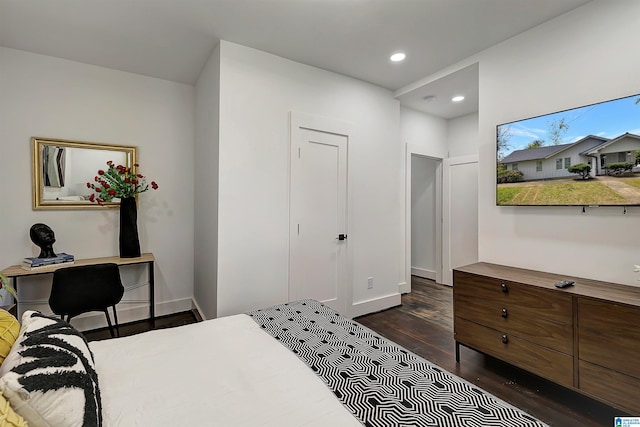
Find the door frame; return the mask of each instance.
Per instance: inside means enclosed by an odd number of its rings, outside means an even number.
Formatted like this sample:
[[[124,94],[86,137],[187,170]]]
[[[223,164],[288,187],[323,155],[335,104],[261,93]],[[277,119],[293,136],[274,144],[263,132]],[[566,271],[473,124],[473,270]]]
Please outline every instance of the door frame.
[[[353,190],[353,181],[350,176],[350,159],[351,143],[353,139],[353,128],[350,123],[337,119],[296,111],[289,111],[289,128],[288,171],[287,211],[289,228],[287,243],[287,293],[290,293],[291,227],[291,202],[292,162],[293,158],[292,151],[295,143],[300,137],[300,128],[344,136],[347,140],[347,153],[346,178],[347,182],[346,195],[346,228],[344,232],[348,234],[348,239],[342,244],[346,244],[345,277],[344,289],[338,291],[342,293],[344,304],[341,314],[351,318],[353,303],[353,290],[352,286],[353,270],[352,265],[354,245],[350,243],[355,236],[351,211]]]
[[[400,293],[406,293],[411,292],[411,240],[412,232],[411,215],[412,199],[411,194],[412,190],[411,185],[412,172],[411,157],[414,155],[431,159],[438,161],[438,165],[436,168],[436,224],[435,276],[436,282],[441,284],[442,276],[442,237],[443,233],[442,224],[442,169],[443,159],[432,155],[423,147],[408,143],[407,142],[405,152],[405,246],[404,250],[405,254],[405,281],[400,287]]]

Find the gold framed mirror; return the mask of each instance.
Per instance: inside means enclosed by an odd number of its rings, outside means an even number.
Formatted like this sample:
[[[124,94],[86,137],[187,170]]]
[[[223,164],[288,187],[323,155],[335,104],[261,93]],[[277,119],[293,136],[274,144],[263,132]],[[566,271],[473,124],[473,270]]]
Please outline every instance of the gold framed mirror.
[[[88,200],[89,195],[94,191],[86,187],[87,182],[93,182],[98,170],[107,168],[106,162],[110,160],[115,163],[130,167],[137,162],[137,147],[132,146],[107,144],[32,137],[32,201],[34,210],[49,209],[102,209],[115,208],[119,206],[119,201],[106,202],[101,205]]]

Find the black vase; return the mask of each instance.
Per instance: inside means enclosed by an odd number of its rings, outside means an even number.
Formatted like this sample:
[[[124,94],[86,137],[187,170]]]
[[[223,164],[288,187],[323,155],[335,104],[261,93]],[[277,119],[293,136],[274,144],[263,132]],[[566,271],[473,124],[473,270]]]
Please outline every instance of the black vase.
[[[120,257],[125,258],[141,257],[137,225],[137,209],[135,196],[121,199],[120,204],[120,222],[119,247]]]

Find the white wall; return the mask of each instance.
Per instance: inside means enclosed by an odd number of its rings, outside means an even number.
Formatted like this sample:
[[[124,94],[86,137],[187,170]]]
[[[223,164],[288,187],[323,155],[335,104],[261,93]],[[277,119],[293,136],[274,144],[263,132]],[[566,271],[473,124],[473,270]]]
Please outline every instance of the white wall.
[[[435,158],[444,158],[448,157],[448,125],[446,120],[433,116],[405,107],[401,107],[400,122],[401,139],[404,144],[408,144],[420,148],[425,155]]]
[[[195,192],[197,196],[195,200],[195,231],[194,300],[201,315],[205,318],[217,318],[217,278],[218,256],[218,218],[219,124],[220,82],[220,47],[217,45],[202,71],[196,85],[196,120],[195,124],[196,134],[195,157]]]
[[[478,128],[478,113],[474,113],[453,119],[447,121],[447,147],[451,158],[470,155],[477,155],[479,147]]]
[[[142,251],[156,254],[156,299],[158,314],[190,309],[193,278],[193,212],[194,190],[193,168],[194,112],[194,87],[41,55],[0,47],[0,135],[3,149],[0,176],[1,235],[0,258],[3,267],[19,263],[23,257],[39,254],[29,237],[29,227],[36,222],[48,223],[56,234],[55,251],[72,253],[79,258],[111,256],[118,254],[118,210],[33,211],[31,207],[31,163],[30,140],[33,136],[139,146],[140,172],[158,182],[160,189],[141,194],[138,221]],[[26,280],[21,281],[21,300],[25,303],[35,299],[48,299],[50,276],[37,281],[43,286],[29,286]],[[146,281],[144,273],[128,267],[122,275],[126,286]],[[128,316],[123,307],[121,321],[128,321]],[[97,326],[88,322],[82,326],[91,327]],[[102,326],[104,317],[97,316]],[[46,304],[35,308],[48,309]]]
[[[624,216],[622,208],[588,208],[584,215],[579,207],[495,207],[495,128],[497,124],[640,93],[640,56],[634,54],[633,41],[638,40],[638,24],[640,20],[640,2],[633,0],[597,0],[486,51],[480,57],[479,155],[480,159],[479,182],[479,257],[485,261],[633,285],[637,285],[638,274],[633,272],[634,263],[640,263],[640,208],[629,208]]]
[[[349,266],[353,285],[351,316],[399,303],[398,285],[402,278],[399,249],[402,245],[401,227],[403,210],[401,192],[402,150],[399,135],[399,104],[387,90],[359,81],[228,42],[221,42],[220,50],[221,76],[220,99],[220,152],[218,226],[218,316],[236,313],[287,300],[288,249],[289,111],[297,111],[351,122],[355,133],[349,144],[348,178],[349,182],[349,250],[352,255]],[[366,289],[367,277],[375,277],[374,289]]]

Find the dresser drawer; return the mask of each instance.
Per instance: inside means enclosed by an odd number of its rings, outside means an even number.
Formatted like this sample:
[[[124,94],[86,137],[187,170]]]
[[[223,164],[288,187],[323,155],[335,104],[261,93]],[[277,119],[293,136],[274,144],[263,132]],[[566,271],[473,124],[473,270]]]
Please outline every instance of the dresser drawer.
[[[640,378],[640,364],[638,364],[638,358],[640,354],[640,308],[627,306],[583,298],[578,298],[578,324],[579,358],[589,362]]]
[[[484,353],[491,355],[535,374],[565,386],[573,386],[573,357],[569,355],[532,343],[528,341],[501,331],[486,327],[456,316],[454,320],[454,328],[455,340],[462,344],[466,345]]]
[[[538,288],[517,283],[458,271],[454,271],[454,300],[455,310],[464,311],[464,301],[472,300],[485,303],[490,305],[518,307],[521,312],[533,319],[542,318],[572,325],[572,296],[555,290]]]
[[[536,343],[567,354],[573,354],[573,326],[569,323],[564,323],[538,316],[533,316],[511,301],[507,302],[503,305],[464,294],[458,296],[456,316]]]
[[[579,389],[584,392],[597,397],[606,401],[612,406],[620,408],[634,414],[640,413],[640,379],[635,378],[585,361],[579,361]]]

